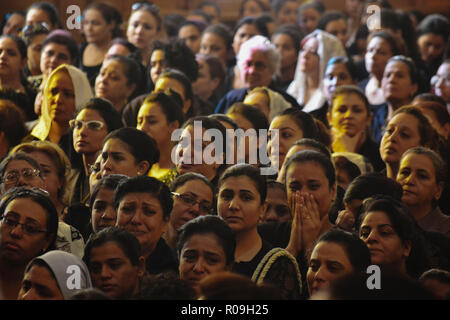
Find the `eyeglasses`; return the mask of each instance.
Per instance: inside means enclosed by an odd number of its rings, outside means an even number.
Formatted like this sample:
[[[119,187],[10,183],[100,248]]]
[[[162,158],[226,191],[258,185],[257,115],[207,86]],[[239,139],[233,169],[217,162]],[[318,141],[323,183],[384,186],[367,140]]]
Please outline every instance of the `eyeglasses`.
[[[46,22],[39,22],[31,24],[30,24],[23,27],[22,31],[22,35],[26,36],[33,33],[40,31],[45,32],[50,32],[50,28]]]
[[[84,126],[88,129],[94,131],[99,131],[104,128],[105,124],[103,122],[95,120],[88,121],[76,120],[73,119],[69,121],[69,124],[72,129],[76,129],[79,130]]]
[[[444,82],[446,86],[450,86],[450,75],[446,75],[442,76],[438,75],[435,75],[431,78],[430,82],[431,86],[436,86],[437,84],[440,80],[444,81]]]
[[[209,202],[205,200],[201,201],[197,199],[193,196],[188,194],[183,194],[172,192],[172,194],[178,197],[185,203],[191,207],[195,206],[198,202],[199,206],[199,210],[204,214],[210,214],[212,210],[212,206]]]
[[[37,169],[26,168],[19,171],[15,170],[5,173],[4,178],[3,176],[2,182],[8,185],[14,184],[18,182],[19,177],[22,176],[26,181],[30,181],[35,177],[39,176],[41,172]]]
[[[2,217],[0,217],[1,222],[2,221],[1,225],[5,227],[10,230],[16,229],[15,228],[19,225],[21,226],[22,230],[25,234],[33,236],[34,235],[47,232],[47,230],[43,230],[38,228],[38,227],[33,225],[33,224],[28,222],[22,223],[19,222],[17,217],[14,215],[6,215]]]

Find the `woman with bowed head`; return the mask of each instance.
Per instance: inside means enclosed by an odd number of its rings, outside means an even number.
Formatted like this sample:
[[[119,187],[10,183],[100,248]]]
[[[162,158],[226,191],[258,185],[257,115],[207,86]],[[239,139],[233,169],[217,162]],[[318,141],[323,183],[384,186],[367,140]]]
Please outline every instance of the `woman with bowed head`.
[[[268,139],[267,150],[272,163],[279,171],[284,162],[288,151],[295,141],[305,138],[317,139],[319,134],[317,126],[310,114],[294,108],[290,108],[285,110],[271,121],[268,134]]]
[[[42,80],[42,72],[40,68],[40,64],[42,48],[42,44],[45,39],[50,32],[47,26],[43,24],[33,24],[23,29],[22,33],[22,37],[27,47],[27,65],[23,70],[25,75],[30,83],[35,87],[39,86]]]
[[[145,259],[146,271],[150,274],[157,274],[165,272],[172,272],[177,273],[177,264],[175,255],[162,237],[167,228],[173,206],[173,201],[171,193],[168,187],[163,183],[155,178],[144,176],[141,176],[128,179],[120,183],[116,189],[114,199],[114,205],[117,211],[117,221],[116,226],[123,228],[137,237],[142,249],[142,254]]]
[[[87,76],[92,87],[94,87],[95,79],[99,72],[106,54],[110,46],[110,43],[113,38],[120,36],[120,25],[122,22],[122,18],[120,12],[113,6],[103,3],[90,3],[87,7],[82,16],[82,33],[86,41],[80,46],[80,69],[87,74]]]
[[[59,145],[69,156],[72,148],[70,134],[71,136],[69,121],[73,119],[74,115],[89,99],[93,97],[91,88],[85,74],[80,70],[70,65],[63,64],[56,68],[50,75],[44,86],[43,97],[41,112],[38,122],[31,132],[30,136],[25,140],[47,140]]]
[[[10,100],[4,99],[0,93],[0,127],[2,128],[0,131],[0,161],[8,154],[10,149],[19,144],[26,135],[27,135],[28,131],[25,124],[25,120],[23,112],[15,103]]]
[[[25,271],[20,291],[18,295],[18,300],[69,300],[80,290],[92,288],[91,280],[88,269],[81,259],[69,253],[57,250],[53,250],[35,258],[29,263]],[[73,276],[73,272],[79,275],[79,279],[75,286],[70,286],[71,281]]]
[[[369,107],[369,103],[363,92],[356,86],[344,85],[337,88],[334,92],[331,101],[332,101],[327,115],[328,121],[331,126],[333,141],[332,146],[333,152],[347,152],[360,154],[368,159],[376,171],[381,171],[385,167],[379,153],[379,145],[373,142],[369,134],[369,129],[372,117]]]
[[[302,111],[310,113],[316,117],[320,115],[320,109],[323,105],[326,99],[323,93],[322,85],[324,72],[329,61],[332,57],[339,56],[345,56],[345,49],[341,42],[334,36],[322,30],[317,30],[307,35],[302,41],[302,45],[300,50],[294,79],[288,87],[287,92],[296,99],[299,105],[303,106]]]
[[[150,51],[152,41],[158,39],[161,33],[162,21],[159,8],[153,4],[142,2],[143,3],[138,2],[132,5],[131,12],[126,33],[128,41],[130,42],[138,48],[141,54],[142,60],[142,65],[147,68],[149,65],[151,52]]]
[[[17,93],[19,106],[26,116],[26,121],[35,120],[37,117],[33,110],[33,105],[36,94],[34,90],[24,77],[22,70],[26,67],[27,61],[27,48],[25,42],[17,36],[13,35],[0,35],[0,87],[2,90],[11,89]]]
[[[436,131],[432,128],[427,118],[424,116],[419,108],[412,106],[405,106],[395,111],[391,119],[388,123],[384,134],[381,140],[380,149],[380,155],[386,166],[386,176],[395,180],[398,173],[401,158],[404,152],[413,147],[421,146],[429,148],[433,150],[437,150],[438,144],[438,139]]]
[[[365,244],[357,235],[336,228],[328,231],[321,235],[314,246],[309,261],[307,276],[308,293],[310,297],[327,288],[338,279],[351,274],[357,274],[359,275],[366,274],[367,268],[371,263],[370,256],[370,252]]]
[[[430,268],[428,252],[425,249],[424,240],[413,218],[405,207],[399,202],[387,196],[375,196],[366,200],[364,204],[363,212],[360,217],[357,227],[360,239],[366,243],[371,255],[371,263],[380,266],[382,273],[387,272],[410,277],[416,279],[425,271]]]
[[[108,100],[101,98],[92,98],[83,106],[74,119],[69,121],[73,134],[73,147],[78,157],[81,158],[78,162],[73,161],[79,159],[72,159],[73,166],[77,173],[73,179],[75,183],[73,187],[74,189],[71,198],[73,203],[84,203],[88,200],[90,191],[89,188],[89,177],[90,167],[94,164],[99,152],[103,146],[103,141],[108,134],[113,131],[122,127],[121,117]]]
[[[85,252],[83,259],[87,266],[92,280],[93,287],[98,288],[112,299],[133,299],[139,292],[142,279],[145,274],[145,259],[142,255],[140,243],[134,235],[125,229],[116,227],[109,227],[100,231],[91,237],[86,245]]]
[[[442,233],[450,236],[450,217],[442,212],[439,207],[439,200],[442,194],[447,176],[446,167],[445,163],[437,153],[429,149],[421,147],[416,147],[407,150],[402,156],[396,180],[402,185],[403,191],[402,202],[408,209],[421,228],[427,231],[433,231]]]
[[[249,164],[238,164],[227,168],[219,180],[218,189],[218,200],[217,207],[218,215],[223,218],[233,231],[236,238],[235,263],[232,271],[252,278],[255,282],[263,280],[272,283],[280,289],[284,299],[298,299],[300,295],[301,281],[297,263],[292,255],[282,248],[275,248],[269,243],[262,239],[257,230],[259,218],[264,214],[267,206],[266,199],[266,178],[260,174],[259,169]],[[267,261],[271,261],[272,265],[268,266]],[[274,256],[278,252],[278,259]]]
[[[27,264],[35,257],[55,248],[55,244],[58,225],[58,215],[53,204],[47,195],[38,189],[18,188],[14,188],[2,196],[0,204],[0,279],[1,286],[0,291],[4,299],[16,299],[20,290],[22,281]]]
[[[208,215],[195,218],[188,222],[180,229],[177,250],[179,261],[179,275],[181,279],[189,281],[192,287],[198,291],[200,282],[211,274],[232,270],[234,264],[236,243],[235,236],[232,229],[222,218],[212,215]]]
[[[148,175],[159,179],[173,170],[175,165],[172,159],[172,152],[175,146],[175,141],[171,141],[172,133],[181,126],[184,121],[184,116],[180,105],[171,96],[161,92],[154,92],[147,97],[139,110],[137,118],[137,129],[141,130],[146,133],[155,140],[159,151],[159,161],[152,166]]]
[[[163,237],[170,248],[175,249],[177,245],[178,234],[183,225],[196,217],[212,214],[215,212],[215,193],[214,195],[215,190],[210,181],[200,174],[192,172],[188,172],[177,177],[172,183],[170,188],[173,196],[173,207],[167,229]]]
[[[111,174],[122,174],[131,177],[147,175],[153,164],[157,163],[159,159],[159,152],[155,140],[143,132],[134,128],[127,127],[115,130],[108,134],[104,140],[101,155],[100,167],[101,177],[107,176]]]
[[[383,134],[384,127],[391,118],[393,113],[399,108],[403,106],[411,103],[418,90],[418,85],[420,78],[417,69],[413,60],[404,56],[394,56],[388,60],[383,74],[382,85],[383,96],[385,96],[386,104],[374,110],[372,124],[372,136],[375,142],[380,141]]]

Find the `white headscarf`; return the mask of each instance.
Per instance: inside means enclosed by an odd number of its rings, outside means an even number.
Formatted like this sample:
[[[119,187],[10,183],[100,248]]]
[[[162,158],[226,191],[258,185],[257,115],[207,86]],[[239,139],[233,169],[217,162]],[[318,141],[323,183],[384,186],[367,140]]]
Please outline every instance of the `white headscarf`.
[[[60,250],[53,250],[33,259],[28,265],[25,272],[29,271],[32,265],[35,260],[41,260],[45,262],[55,277],[59,288],[65,300],[68,300],[80,290],[90,288],[92,288],[92,284],[88,268],[82,260],[74,255]]]
[[[86,102],[94,96],[88,79],[84,72],[72,65],[62,64],[55,69],[50,75],[45,84],[43,92],[43,97],[41,111],[41,115],[38,122],[30,134],[41,140],[46,140],[50,131],[51,123],[51,118],[50,114],[51,110],[49,104],[49,85],[52,79],[59,70],[66,69],[68,72],[73,84],[75,97],[75,113],[79,111]]]
[[[299,104],[303,106],[303,111],[310,112],[318,109],[325,103],[326,99],[322,90],[322,83],[323,77],[327,63],[332,57],[339,56],[346,56],[345,48],[343,46],[340,40],[336,37],[322,30],[316,30],[305,37],[305,41],[314,36],[318,41],[318,48],[317,53],[319,56],[319,86],[306,104],[304,100],[306,91],[306,76],[304,72],[300,70],[300,64],[297,63],[294,79],[288,87],[287,92],[296,99]],[[298,61],[300,61],[301,50],[298,57]]]

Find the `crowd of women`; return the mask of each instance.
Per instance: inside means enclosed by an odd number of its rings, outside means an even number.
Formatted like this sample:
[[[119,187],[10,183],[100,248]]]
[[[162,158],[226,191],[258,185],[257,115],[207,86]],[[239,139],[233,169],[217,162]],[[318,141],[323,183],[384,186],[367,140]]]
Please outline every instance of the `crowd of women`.
[[[186,14],[161,14],[157,5],[145,1],[134,3],[127,17],[112,6],[97,1],[86,6],[81,17],[81,42],[62,26],[56,7],[46,2],[34,3],[24,11],[5,15],[0,42],[0,299],[152,300],[283,299],[450,299],[450,199],[447,167],[450,157],[450,22],[446,16],[392,8],[388,1],[346,0],[342,11],[328,9],[319,1],[275,0],[242,0],[237,22],[224,21],[220,5],[208,0]],[[370,265],[378,266],[383,287],[372,291],[366,285]],[[367,6],[379,6],[379,23],[374,27]],[[244,138],[227,141],[224,136],[244,130]],[[197,158],[198,153],[212,152],[214,161]],[[78,281],[70,282],[75,271]]]

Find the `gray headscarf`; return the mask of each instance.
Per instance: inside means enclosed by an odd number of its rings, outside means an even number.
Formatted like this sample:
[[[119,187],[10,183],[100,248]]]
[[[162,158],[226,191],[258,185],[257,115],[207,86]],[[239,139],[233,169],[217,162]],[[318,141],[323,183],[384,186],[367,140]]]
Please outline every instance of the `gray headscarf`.
[[[53,250],[33,259],[28,265],[25,271],[25,273],[29,271],[35,260],[40,260],[46,263],[46,264],[52,272],[55,277],[65,301],[68,300],[80,290],[90,288],[92,288],[92,284],[87,266],[85,265],[83,261],[74,255],[60,250]]]

